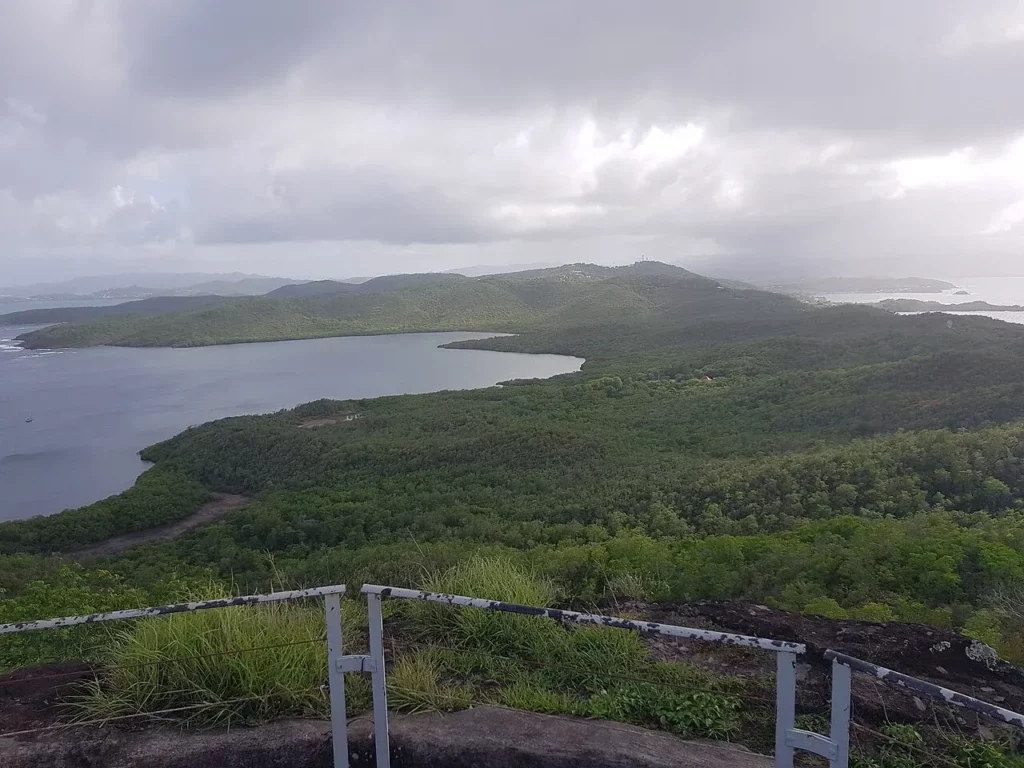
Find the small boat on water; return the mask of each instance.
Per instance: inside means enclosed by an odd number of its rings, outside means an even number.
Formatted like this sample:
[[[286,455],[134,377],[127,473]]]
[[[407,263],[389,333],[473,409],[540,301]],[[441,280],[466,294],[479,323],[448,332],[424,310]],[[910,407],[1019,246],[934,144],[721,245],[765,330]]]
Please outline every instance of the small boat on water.
[[[30,423],[34,420],[32,419],[34,418],[30,417],[26,419],[26,423]]]

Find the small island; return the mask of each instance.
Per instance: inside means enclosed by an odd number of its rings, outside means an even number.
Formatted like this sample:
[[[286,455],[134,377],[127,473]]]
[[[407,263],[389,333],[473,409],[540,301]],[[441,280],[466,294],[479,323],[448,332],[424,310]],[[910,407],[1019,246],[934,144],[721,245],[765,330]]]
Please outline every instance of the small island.
[[[959,287],[949,282],[935,279],[915,277],[896,278],[890,277],[826,277],[828,278],[809,279],[790,284],[773,286],[771,288],[787,293],[812,293],[816,294],[839,293],[941,293],[954,290]]]
[[[951,304],[947,304],[935,301],[925,301],[914,299],[888,299],[875,303],[873,306],[895,313],[920,312],[1024,312],[1024,305],[994,305],[984,301],[975,301]]]

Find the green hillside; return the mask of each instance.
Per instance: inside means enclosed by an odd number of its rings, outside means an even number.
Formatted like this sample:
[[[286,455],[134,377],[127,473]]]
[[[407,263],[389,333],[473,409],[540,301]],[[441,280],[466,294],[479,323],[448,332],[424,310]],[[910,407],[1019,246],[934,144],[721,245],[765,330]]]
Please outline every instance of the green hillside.
[[[161,315],[105,318],[90,322],[59,325],[26,334],[21,337],[28,348],[110,345],[119,346],[173,346],[182,347],[350,335],[453,330],[503,330],[507,327],[517,327],[530,318],[531,310],[511,293],[489,284],[471,283],[406,289],[395,292],[329,296],[307,299],[244,298],[206,310]]]
[[[0,315],[0,323],[10,325],[82,322],[98,318],[133,315],[162,314],[188,311],[216,306],[232,301],[232,297],[215,295],[203,295],[201,296],[164,296],[125,302],[108,306],[99,306],[46,308],[26,310]]]
[[[197,311],[137,317],[113,317],[52,327],[23,335],[22,339],[29,348],[107,345],[126,346],[192,346],[347,335],[427,331],[470,330],[511,331],[540,330],[613,323],[633,324],[662,312],[693,317],[713,306],[731,312],[725,299],[739,294],[677,267],[647,262],[623,269],[581,265],[541,271],[535,276],[468,278],[457,275],[399,275],[376,278],[344,292],[299,299],[248,298]],[[742,300],[742,306],[764,303],[779,306],[790,312],[801,311],[798,302],[769,294],[751,294]]]
[[[453,283],[467,278],[456,273],[422,273],[420,274],[400,274],[375,277],[360,283],[353,283],[330,280],[313,281],[283,286],[265,295],[271,298],[307,298],[343,294],[379,293],[438,283]]]

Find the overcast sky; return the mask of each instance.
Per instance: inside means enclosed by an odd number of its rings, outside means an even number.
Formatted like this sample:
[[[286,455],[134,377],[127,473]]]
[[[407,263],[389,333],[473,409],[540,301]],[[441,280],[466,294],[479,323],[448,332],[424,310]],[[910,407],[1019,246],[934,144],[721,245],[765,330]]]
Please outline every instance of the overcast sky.
[[[311,277],[418,271],[491,263],[592,261],[625,263],[641,257],[698,264],[708,272],[972,275],[1024,274],[1024,2],[993,0],[666,0],[659,2],[524,0],[368,2],[329,0],[0,0],[0,285],[122,271],[241,271]]]

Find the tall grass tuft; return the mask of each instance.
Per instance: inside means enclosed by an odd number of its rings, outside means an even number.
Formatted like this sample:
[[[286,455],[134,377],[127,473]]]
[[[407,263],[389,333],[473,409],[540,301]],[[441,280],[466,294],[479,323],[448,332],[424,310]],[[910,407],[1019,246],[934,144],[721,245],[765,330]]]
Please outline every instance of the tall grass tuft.
[[[389,705],[396,710],[410,712],[445,712],[468,708],[473,702],[474,692],[470,687],[441,683],[443,665],[440,655],[430,650],[424,650],[400,659],[388,670],[387,679]]]
[[[552,641],[561,629],[549,619],[510,614],[443,604],[423,602],[411,604],[410,609],[414,623],[432,640],[449,642],[454,641],[464,646],[499,654],[533,654]],[[468,559],[445,571],[427,576],[421,584],[426,591],[463,595],[548,608],[556,601],[558,594],[553,584],[518,566],[506,557]]]
[[[114,633],[104,675],[88,689],[77,705],[83,718],[121,718],[135,716],[182,721],[194,725],[254,724],[288,716],[325,716],[329,711],[324,617],[320,606],[273,604],[265,606],[224,608],[136,621],[132,626]],[[346,652],[357,652],[360,644],[365,648],[365,609],[346,600],[342,610]],[[368,704],[368,686],[358,678],[350,675],[349,708],[355,710]],[[162,714],[163,710],[181,710]]]

